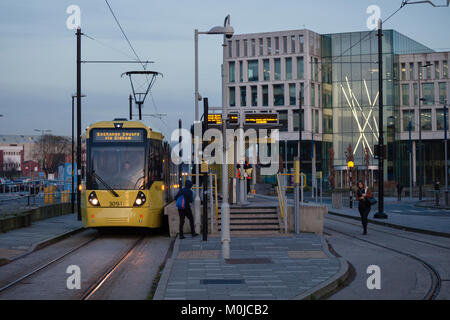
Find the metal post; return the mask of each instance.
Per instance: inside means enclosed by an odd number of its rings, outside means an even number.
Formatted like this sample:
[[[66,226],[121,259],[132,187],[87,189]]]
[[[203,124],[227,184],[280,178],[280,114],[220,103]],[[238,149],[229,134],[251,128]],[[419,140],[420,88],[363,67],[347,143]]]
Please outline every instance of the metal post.
[[[198,31],[196,28],[194,32],[195,44],[195,111],[194,134],[194,157],[196,178],[195,179],[195,185],[199,188],[199,174],[198,153],[198,138],[195,134],[196,125],[199,120],[199,114],[198,99],[199,95],[198,90]],[[200,233],[200,199],[199,192],[195,192],[194,207],[194,217],[196,233]]]
[[[412,200],[412,194],[413,190],[412,183],[413,176],[412,157],[412,141],[411,136],[412,128],[411,119],[411,115],[409,115],[410,119],[409,120],[408,126],[409,134],[409,165],[410,169],[409,188],[410,189],[409,196],[410,200]]]
[[[181,144],[182,142],[182,121],[183,120],[179,119],[179,145],[180,147],[179,156],[181,160],[183,155],[182,152]],[[183,169],[182,161],[180,161],[178,173],[178,177],[179,185],[180,189],[183,185],[182,180],[182,167]]]
[[[225,66],[225,59],[227,43],[226,42],[226,37],[224,34],[223,39],[223,52],[222,75],[222,141],[223,145],[222,164],[222,188],[223,196],[221,210],[221,231],[222,253],[222,258],[226,259],[230,259],[230,245],[231,241],[230,232],[230,209],[228,201],[228,176],[226,150],[226,121],[227,117],[225,105],[226,101],[225,85],[227,68]],[[224,22],[224,26],[230,23],[230,15],[227,15]]]
[[[212,234],[214,231],[214,226],[215,218],[214,211],[215,213],[214,206],[214,200],[213,186],[212,173],[210,169],[209,172],[209,177],[210,195],[210,223],[211,227],[210,229]],[[217,190],[216,191],[217,193]]]
[[[74,193],[74,98],[75,98],[72,94],[72,137],[71,156],[71,212],[74,213],[75,200]]]
[[[418,179],[419,187],[419,200],[422,200],[422,186],[423,182],[422,177],[423,177],[422,164],[422,138],[421,111],[421,76],[422,70],[420,69],[417,71],[419,72],[418,77],[418,100],[419,106],[419,175]]]
[[[77,219],[81,221],[81,189],[80,191],[81,185],[81,125],[81,35],[82,35],[80,26],[78,27],[76,35],[77,35]]]
[[[353,208],[353,201],[352,184],[352,167],[349,167],[349,189],[350,187],[349,194],[349,208]]]
[[[129,119],[132,120],[132,101],[133,99],[131,93],[129,96]]]
[[[207,188],[208,176],[208,171],[204,171],[206,172],[203,172],[203,220],[202,225],[203,237],[203,241],[207,241],[208,227],[207,203],[207,192],[206,194]],[[203,120],[203,128],[202,137],[204,137],[206,131],[208,126],[208,98],[204,98],[203,101],[204,105]],[[205,144],[205,142],[203,138],[202,139],[202,150],[204,150]],[[204,157],[202,161],[205,161]],[[197,175],[199,175],[199,172],[197,172]]]
[[[445,189],[444,193],[445,201],[445,205],[447,206],[449,205],[448,196],[448,173],[447,144],[447,99],[444,99],[444,158],[445,166],[444,164],[445,178]]]
[[[300,233],[299,232],[299,215],[300,211],[299,196],[300,173],[300,161],[297,157],[294,160],[294,229],[296,234]]]
[[[379,92],[379,140],[378,155],[379,159],[378,164],[378,176],[379,174],[378,183],[378,192],[379,196],[378,205],[378,212],[374,214],[374,218],[386,218],[388,217],[384,212],[384,154],[383,119],[383,72],[382,63],[383,59],[382,50],[382,21],[380,18],[378,21],[378,62]]]

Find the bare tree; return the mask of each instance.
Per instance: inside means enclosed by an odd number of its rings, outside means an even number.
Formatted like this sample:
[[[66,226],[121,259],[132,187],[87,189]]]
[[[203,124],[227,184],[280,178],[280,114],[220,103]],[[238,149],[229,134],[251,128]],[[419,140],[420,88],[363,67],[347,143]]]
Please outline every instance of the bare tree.
[[[64,163],[66,155],[71,152],[71,142],[69,138],[61,136],[49,135],[43,135],[37,142],[34,151],[34,157],[40,161],[42,169],[46,174],[51,173],[57,172],[59,165]]]
[[[364,150],[364,156],[365,172],[364,176],[365,180],[365,185],[368,186],[369,178],[369,166],[370,162],[369,151],[368,147],[366,146]]]
[[[347,164],[351,161],[354,162],[354,157],[352,148],[351,144],[349,144],[346,151],[345,152]],[[352,185],[354,185],[355,177],[353,170],[353,167],[348,169],[351,170],[348,172],[351,172],[352,180]]]

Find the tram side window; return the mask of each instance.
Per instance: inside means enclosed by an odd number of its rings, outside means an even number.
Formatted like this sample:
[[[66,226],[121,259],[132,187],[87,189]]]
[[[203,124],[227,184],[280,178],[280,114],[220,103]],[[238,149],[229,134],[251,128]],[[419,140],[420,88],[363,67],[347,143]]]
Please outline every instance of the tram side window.
[[[162,167],[161,148],[161,144],[160,142],[155,140],[151,140],[150,143],[149,167],[149,178],[150,184],[154,182],[154,181],[158,181],[161,180]]]

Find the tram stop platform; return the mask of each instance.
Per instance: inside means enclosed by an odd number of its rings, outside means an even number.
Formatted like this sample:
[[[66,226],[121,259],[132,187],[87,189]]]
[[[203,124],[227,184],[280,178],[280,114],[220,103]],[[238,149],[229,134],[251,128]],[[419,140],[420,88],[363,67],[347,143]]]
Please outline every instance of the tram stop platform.
[[[328,294],[344,281],[348,275],[348,263],[342,258],[335,257],[328,249],[327,245],[322,236],[310,233],[262,236],[232,236],[230,250],[230,259],[222,259],[221,254],[221,237],[208,237],[208,241],[202,241],[202,235],[193,238],[187,234],[185,239],[176,239],[172,256],[168,260],[164,269],[153,299],[160,300],[261,300],[318,299]]]
[[[82,230],[82,222],[77,220],[76,212],[33,222],[30,226],[22,228],[11,230],[5,233],[0,233],[0,266],[9,262],[23,255],[55,242],[76,232]]]

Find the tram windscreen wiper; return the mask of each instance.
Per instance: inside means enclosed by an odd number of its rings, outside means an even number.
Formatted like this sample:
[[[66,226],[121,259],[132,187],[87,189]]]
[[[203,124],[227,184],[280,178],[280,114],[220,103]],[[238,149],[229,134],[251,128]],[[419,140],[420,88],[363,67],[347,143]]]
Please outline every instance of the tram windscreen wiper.
[[[107,189],[109,191],[112,193],[114,197],[119,197],[119,195],[114,190],[114,189],[109,186],[100,176],[95,173],[95,171],[92,171],[91,175],[95,178],[99,180]]]

